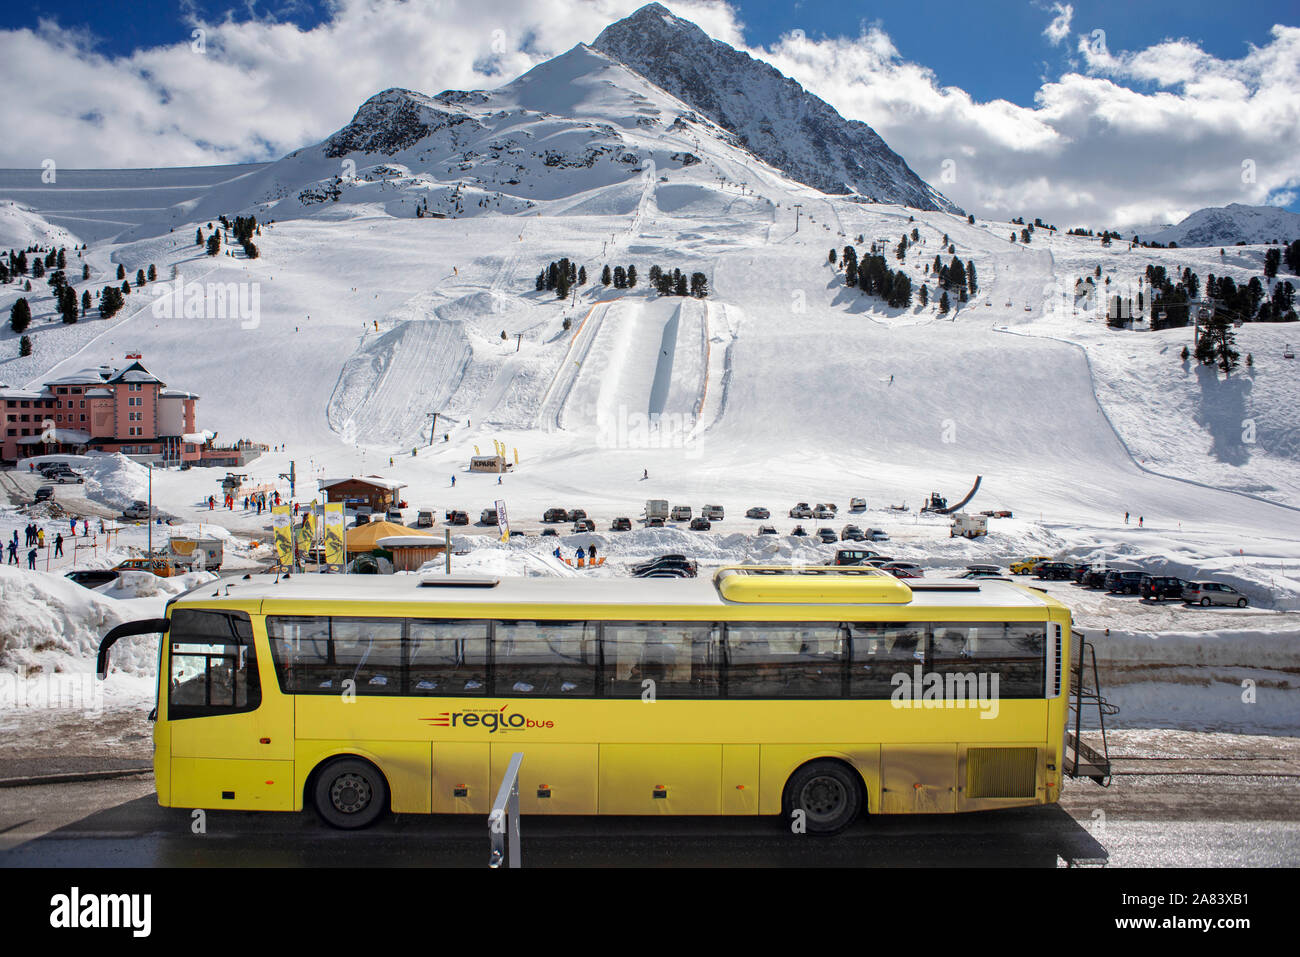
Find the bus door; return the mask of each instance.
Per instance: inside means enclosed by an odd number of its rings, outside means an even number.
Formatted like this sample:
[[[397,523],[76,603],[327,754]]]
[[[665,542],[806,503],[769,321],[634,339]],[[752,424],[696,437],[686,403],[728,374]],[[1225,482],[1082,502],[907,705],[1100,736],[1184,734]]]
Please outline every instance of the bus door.
[[[280,695],[270,656],[258,656],[250,616],[242,611],[174,609],[166,641],[166,699],[159,717],[167,726],[171,758],[170,807],[292,810],[294,725],[292,697]]]

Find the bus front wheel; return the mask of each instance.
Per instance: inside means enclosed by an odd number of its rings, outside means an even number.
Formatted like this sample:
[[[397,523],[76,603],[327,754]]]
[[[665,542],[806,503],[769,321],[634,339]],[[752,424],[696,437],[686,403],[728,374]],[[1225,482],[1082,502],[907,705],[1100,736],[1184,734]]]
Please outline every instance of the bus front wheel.
[[[388,788],[383,775],[369,762],[353,758],[343,758],[331,761],[320,769],[315,780],[314,795],[316,809],[326,823],[339,829],[356,829],[369,826],[385,811],[388,801]]]
[[[790,778],[785,789],[785,803],[787,819],[791,820],[800,814],[808,834],[835,834],[847,828],[860,815],[864,801],[861,784],[853,770],[838,761],[821,760],[812,762],[798,769]]]

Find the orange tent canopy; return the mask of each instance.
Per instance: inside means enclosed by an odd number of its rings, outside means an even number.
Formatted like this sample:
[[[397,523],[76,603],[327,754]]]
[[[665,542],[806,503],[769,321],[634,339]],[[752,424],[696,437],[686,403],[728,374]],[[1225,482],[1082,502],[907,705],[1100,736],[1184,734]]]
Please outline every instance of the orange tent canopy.
[[[346,547],[349,554],[373,551],[376,547],[376,541],[385,537],[426,535],[432,538],[432,534],[424,530],[409,528],[405,526],[385,521],[369,523],[347,530]]]

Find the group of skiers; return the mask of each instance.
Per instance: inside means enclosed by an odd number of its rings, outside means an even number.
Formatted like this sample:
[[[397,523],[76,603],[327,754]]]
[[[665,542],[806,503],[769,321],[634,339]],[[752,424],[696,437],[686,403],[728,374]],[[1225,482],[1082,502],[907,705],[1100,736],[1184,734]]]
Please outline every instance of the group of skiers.
[[[586,561],[590,563],[594,563],[596,559],[596,548],[594,544],[590,544],[585,551],[580,545],[576,551],[576,557],[579,563]],[[563,555],[560,547],[558,546],[554,549],[553,553],[556,558],[563,560]]]
[[[1124,517],[1124,523],[1129,525],[1130,521],[1130,513],[1126,511]],[[1143,516],[1139,516],[1138,523],[1138,527],[1144,527],[1144,520]]]
[[[39,550],[46,548],[46,531],[36,523],[30,523],[23,529],[24,539],[21,547],[27,549],[27,568],[34,570],[36,566],[36,560]],[[20,565],[19,554],[19,532],[15,529],[12,537],[5,547],[7,551],[7,565]],[[64,535],[61,531],[54,534],[52,558],[64,557]],[[69,518],[69,537],[77,537],[77,518]],[[88,520],[82,518],[82,534],[86,537],[90,537],[90,528]],[[99,523],[99,530],[103,531],[102,518]]]
[[[258,515],[273,505],[278,506],[282,502],[278,491],[269,494],[264,491],[246,496],[242,500],[243,510],[255,509]],[[225,495],[222,504],[228,510],[233,511],[235,500],[233,492]],[[209,495],[207,502],[210,511],[214,510],[217,502],[215,495]]]

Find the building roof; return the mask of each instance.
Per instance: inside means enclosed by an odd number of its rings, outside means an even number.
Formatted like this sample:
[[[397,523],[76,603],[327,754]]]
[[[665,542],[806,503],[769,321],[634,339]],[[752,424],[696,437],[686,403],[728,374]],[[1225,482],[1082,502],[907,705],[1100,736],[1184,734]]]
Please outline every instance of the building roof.
[[[201,397],[194,393],[182,390],[166,388],[159,391],[160,398],[169,398],[192,399],[197,400]]]
[[[133,360],[126,365],[119,367],[104,365],[86,368],[65,376],[44,382],[46,387],[59,385],[100,384],[121,382],[128,383],[148,383],[164,385],[160,380],[145,369],[140,362]]]
[[[427,535],[431,543],[439,541],[430,534],[420,532],[398,524],[384,521],[366,523],[346,531],[346,547],[349,552],[366,552],[376,548],[379,539],[399,537],[406,538]]]
[[[53,441],[68,444],[85,444],[90,442],[92,436],[87,432],[69,429],[57,428],[53,431]],[[23,445],[40,444],[51,440],[48,431],[37,435],[19,438],[16,444]]]
[[[353,482],[367,485],[391,491],[395,491],[406,487],[405,484],[375,476],[355,477],[343,478],[318,479],[318,487],[322,490],[344,483]]]

